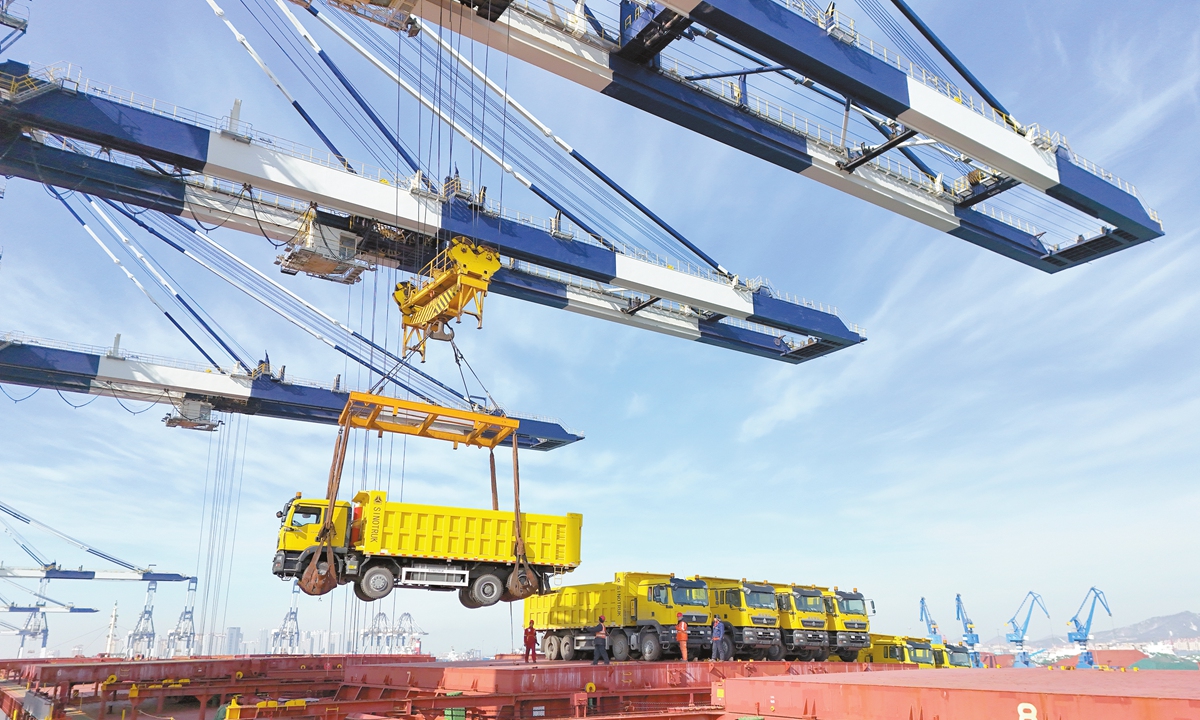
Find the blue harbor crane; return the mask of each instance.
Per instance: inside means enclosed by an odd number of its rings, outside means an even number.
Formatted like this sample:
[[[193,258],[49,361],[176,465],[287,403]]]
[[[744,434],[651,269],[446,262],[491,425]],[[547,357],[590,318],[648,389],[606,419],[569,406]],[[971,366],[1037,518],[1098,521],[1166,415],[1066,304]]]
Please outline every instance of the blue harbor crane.
[[[979,643],[979,636],[975,631],[975,625],[968,615],[960,594],[956,594],[956,619],[962,622],[963,630],[963,643],[967,647],[972,667],[977,668],[984,667],[976,647]]]
[[[920,620],[926,624],[927,629],[930,640],[935,643],[944,643],[944,639],[939,630],[938,624],[933,618],[927,604],[926,600],[923,596],[920,600]]]
[[[1029,654],[1024,647],[1027,631],[1035,606],[1040,607],[1047,617],[1050,617],[1041,596],[1030,590],[1008,623],[1013,630],[1005,635],[1007,641],[1015,645],[1013,667],[1034,667]],[[1018,624],[1017,618],[1025,607],[1028,602],[1024,621]]]
[[[1090,632],[1097,603],[1101,604],[1111,618],[1112,614],[1103,592],[1093,586],[1089,590],[1079,608],[1067,625],[1073,625],[1075,629],[1068,633],[1068,641],[1077,642],[1081,651],[1076,665],[1077,669],[1095,669],[1093,652],[1087,647],[1090,636]],[[1089,600],[1091,601],[1086,620],[1082,623],[1079,618]]]

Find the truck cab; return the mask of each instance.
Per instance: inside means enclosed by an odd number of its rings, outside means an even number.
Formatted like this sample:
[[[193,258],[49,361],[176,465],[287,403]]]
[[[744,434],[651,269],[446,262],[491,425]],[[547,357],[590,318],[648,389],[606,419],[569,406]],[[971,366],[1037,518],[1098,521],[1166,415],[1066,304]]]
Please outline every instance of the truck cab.
[[[845,662],[855,662],[861,649],[870,647],[871,639],[867,609],[867,600],[855,589],[849,592],[841,591],[836,587],[831,590],[823,590],[826,618],[826,626],[830,650]]]
[[[781,634],[786,659],[825,661],[829,654],[829,636],[825,629],[827,623],[823,595],[824,587],[773,584],[779,613]]]
[[[310,551],[318,546],[316,538],[324,520],[324,514],[329,507],[326,499],[303,498],[300,492],[295,497],[287,501],[282,510],[275,514],[282,522],[278,533],[277,548],[272,565],[272,573],[282,578],[298,576],[311,555]],[[352,515],[350,502],[338,501],[334,506],[332,545],[337,556],[344,555],[349,535],[349,523]]]
[[[932,645],[928,639],[903,636],[889,635],[870,633],[870,646],[860,652],[859,658],[862,662],[875,663],[912,663],[923,669],[936,667],[934,654]]]
[[[939,668],[971,668],[972,666],[969,650],[965,646],[950,644],[933,643],[932,648],[935,666]]]
[[[709,589],[709,610],[720,618],[725,627],[726,656],[731,657],[737,656],[776,660],[783,659],[785,651],[781,639],[780,622],[774,587],[767,583],[755,583],[739,580],[698,576],[694,579],[705,581]]]
[[[689,657],[694,658],[699,652],[711,650],[711,632],[709,610],[709,589],[702,580],[660,576],[639,578],[635,621],[637,625],[644,628],[649,625],[659,628],[659,642],[664,654],[681,655],[675,635],[675,626],[678,621],[677,615],[681,613],[688,626],[688,641]],[[647,657],[646,647],[641,647],[641,656]]]

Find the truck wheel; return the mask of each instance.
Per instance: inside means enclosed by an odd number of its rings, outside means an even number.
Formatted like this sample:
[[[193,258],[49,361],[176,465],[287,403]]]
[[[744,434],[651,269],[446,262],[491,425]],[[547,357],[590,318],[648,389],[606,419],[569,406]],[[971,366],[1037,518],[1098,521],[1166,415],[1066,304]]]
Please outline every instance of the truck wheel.
[[[766,659],[773,661],[778,661],[783,659],[784,655],[784,647],[780,644],[776,644],[768,648],[766,654]]]
[[[547,633],[544,636],[541,644],[543,653],[548,661],[554,661],[559,659],[559,638],[555,635]]]
[[[857,662],[858,654],[858,650],[850,650],[846,651],[838,652],[838,657],[845,663]]]
[[[619,661],[626,661],[630,659],[631,652],[629,636],[622,630],[615,630],[611,636],[612,652],[613,659]]]
[[[352,584],[354,595],[360,600],[364,602],[373,602],[372,598],[364,594],[358,582],[357,581]]]
[[[829,656],[830,652],[828,648],[823,648],[818,650],[813,651],[811,659],[818,662],[823,662],[827,660]]]
[[[656,632],[646,632],[641,637],[639,641],[639,649],[643,660],[650,661],[656,661],[662,658],[662,648],[660,640]]]
[[[379,600],[387,596],[394,588],[395,578],[391,571],[384,565],[373,565],[364,572],[356,583],[356,595],[369,601]]]
[[[756,661],[761,661],[767,659],[768,655],[768,651],[765,649],[761,649],[757,648],[749,651],[749,657]]]
[[[482,607],[472,598],[470,587],[464,587],[459,589],[458,596],[461,604],[468,609],[476,609]]]
[[[574,635],[568,632],[562,635],[559,639],[559,656],[562,660],[567,661],[574,660],[576,655],[575,640]]]
[[[498,602],[504,591],[504,585],[495,574],[486,573],[476,578],[470,586],[472,599],[482,607],[490,606]]]

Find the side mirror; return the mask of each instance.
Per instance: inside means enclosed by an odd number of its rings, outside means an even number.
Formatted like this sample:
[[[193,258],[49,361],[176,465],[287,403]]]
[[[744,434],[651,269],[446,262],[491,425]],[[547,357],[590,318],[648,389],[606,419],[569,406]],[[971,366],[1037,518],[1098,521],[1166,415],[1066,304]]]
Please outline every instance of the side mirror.
[[[871,611],[870,615],[875,615],[876,611],[875,604],[873,600],[869,600]]]
[[[281,519],[284,517],[284,513],[281,511],[277,511],[275,515],[277,518]]]

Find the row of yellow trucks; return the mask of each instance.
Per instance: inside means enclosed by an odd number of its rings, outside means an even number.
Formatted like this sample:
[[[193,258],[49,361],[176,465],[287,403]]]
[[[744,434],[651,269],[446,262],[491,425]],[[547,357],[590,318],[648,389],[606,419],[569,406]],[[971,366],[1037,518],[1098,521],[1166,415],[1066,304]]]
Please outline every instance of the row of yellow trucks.
[[[856,661],[860,651],[870,646],[867,600],[856,591],[700,576],[680,578],[667,574],[621,572],[610,582],[564,587],[552,593],[526,598],[524,605],[524,622],[544,632],[541,649],[549,660],[570,660],[593,650],[594,628],[603,620],[614,660],[675,658],[683,655],[674,631],[679,618],[688,624],[687,650],[689,658],[716,656],[713,646],[714,619],[724,628],[722,658],[825,660],[833,654],[848,662]]]
[[[614,660],[656,660],[682,656],[674,627],[680,618],[688,624],[688,658],[713,657],[714,617],[723,629],[721,658],[824,661],[835,657],[845,662],[914,663],[923,667],[971,667],[966,648],[935,643],[927,639],[869,633],[868,600],[856,590],[700,576],[682,579],[671,574],[620,572],[612,581],[551,589],[551,577],[574,570],[580,563],[581,514],[555,515],[520,514],[527,566],[536,574],[538,594],[524,599],[524,621],[543,631],[542,650],[549,660],[569,660],[592,653],[594,630],[603,616]],[[352,584],[355,595],[365,602],[381,599],[397,587],[456,592],[463,606],[475,608],[513,600],[505,588],[519,562],[514,553],[514,515],[509,512],[390,502],[383,491],[361,491],[350,502],[338,501],[332,505],[332,555],[338,584]],[[282,579],[298,578],[315,558],[321,559],[317,534],[331,505],[324,499],[305,499],[298,493],[277,515],[282,520],[271,571]]]

